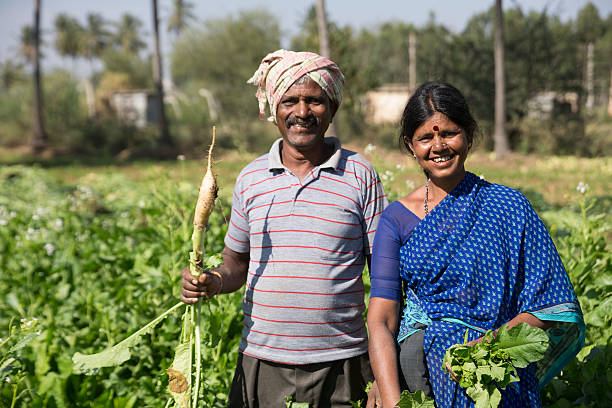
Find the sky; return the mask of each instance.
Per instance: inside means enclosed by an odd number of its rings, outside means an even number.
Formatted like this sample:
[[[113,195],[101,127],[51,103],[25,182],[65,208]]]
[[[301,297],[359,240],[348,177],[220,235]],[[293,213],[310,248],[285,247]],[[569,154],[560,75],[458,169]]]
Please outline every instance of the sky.
[[[433,12],[437,22],[456,32],[462,31],[470,17],[486,10],[494,4],[494,0],[438,0],[434,1],[412,0],[378,0],[371,2],[360,0],[326,0],[328,20],[341,25],[350,25],[357,28],[373,28],[382,23],[392,21],[401,21],[419,26],[425,24]],[[152,50],[151,0],[41,0],[42,7],[41,16],[43,36],[48,48],[42,50],[46,56],[42,63],[45,68],[66,65],[67,61],[59,58],[51,48],[54,36],[53,22],[59,13],[67,13],[83,23],[88,12],[99,12],[106,20],[117,21],[122,14],[129,13],[141,19],[147,34],[146,40]],[[199,21],[236,15],[240,10],[259,8],[265,8],[279,18],[284,46],[288,46],[290,37],[296,33],[308,10],[316,0],[190,0],[195,6],[195,15]],[[32,24],[34,0],[0,0],[0,63],[15,57],[19,47],[18,43],[21,26]],[[546,8],[548,13],[560,16],[563,21],[573,19],[588,0],[504,0],[504,8],[519,6],[525,11],[532,10],[542,11]],[[170,45],[164,23],[171,12],[172,0],[158,0],[161,23],[164,28],[162,32],[162,53],[167,54]],[[612,12],[612,0],[592,0],[603,18]]]

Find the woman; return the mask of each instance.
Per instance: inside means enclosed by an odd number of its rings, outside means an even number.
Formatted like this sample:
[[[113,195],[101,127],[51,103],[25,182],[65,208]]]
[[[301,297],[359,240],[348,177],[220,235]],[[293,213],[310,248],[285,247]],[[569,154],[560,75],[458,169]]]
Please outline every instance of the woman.
[[[547,330],[551,339],[548,355],[540,362],[519,370],[520,381],[502,391],[502,407],[540,407],[539,386],[549,381],[580,349],[584,340],[584,325],[577,299],[549,234],[526,198],[513,189],[486,181],[465,170],[464,166],[477,126],[461,93],[451,85],[440,83],[426,83],[414,92],[403,112],[401,138],[427,176],[425,184],[387,208],[382,215],[375,237],[372,262],[371,295],[367,319],[370,333],[370,358],[384,407],[393,407],[398,402],[401,389],[432,391],[438,407],[466,407],[474,405],[462,388],[441,369],[446,348],[463,341],[467,329],[469,341],[477,341],[486,330],[499,328],[504,322],[511,326],[524,322]],[[399,311],[403,304],[404,308],[400,319]]]

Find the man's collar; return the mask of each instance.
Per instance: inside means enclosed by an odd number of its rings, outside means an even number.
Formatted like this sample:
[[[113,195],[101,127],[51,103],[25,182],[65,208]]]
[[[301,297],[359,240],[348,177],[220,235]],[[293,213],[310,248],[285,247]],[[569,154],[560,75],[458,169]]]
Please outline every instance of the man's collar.
[[[338,138],[334,137],[325,137],[324,143],[333,145],[334,151],[332,155],[322,164],[317,167],[324,168],[333,168],[335,171],[339,165],[342,153],[341,152],[341,144]],[[268,168],[269,170],[285,168],[281,159],[280,149],[282,141],[282,138],[278,138],[273,144],[269,152],[268,159]]]

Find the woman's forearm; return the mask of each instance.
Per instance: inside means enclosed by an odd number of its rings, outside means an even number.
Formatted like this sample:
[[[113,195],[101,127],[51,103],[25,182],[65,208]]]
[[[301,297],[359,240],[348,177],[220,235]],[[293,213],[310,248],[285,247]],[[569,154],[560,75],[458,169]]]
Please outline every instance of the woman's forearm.
[[[400,394],[400,388],[397,353],[397,346],[395,335],[398,326],[399,310],[399,303],[395,301],[377,297],[371,298],[368,310],[369,346],[369,352],[371,364],[384,408],[390,408],[395,406],[399,400]]]
[[[397,350],[394,335],[383,325],[378,327],[370,325],[369,353],[370,357],[370,361],[383,403],[384,408],[394,407],[400,399],[400,389],[397,360]]]
[[[530,313],[525,312],[519,314],[509,321],[507,323],[509,329],[515,326],[520,323],[526,323],[531,326],[539,328],[545,330],[552,326],[552,322],[547,321],[543,321],[539,319]],[[472,345],[476,343],[480,343],[484,337],[482,336],[468,343],[468,345]],[[499,328],[494,331],[495,336],[499,329]]]
[[[507,323],[509,329],[510,328],[520,323],[526,323],[531,326],[539,328],[545,330],[549,328],[552,324],[552,323],[548,321],[543,321],[539,319],[530,313],[525,312],[521,313]]]

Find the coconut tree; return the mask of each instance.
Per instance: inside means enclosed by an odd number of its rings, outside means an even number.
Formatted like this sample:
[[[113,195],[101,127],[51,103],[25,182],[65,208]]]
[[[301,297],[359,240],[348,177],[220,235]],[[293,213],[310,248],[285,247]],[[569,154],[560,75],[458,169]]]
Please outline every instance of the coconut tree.
[[[125,52],[136,54],[146,47],[145,43],[141,38],[141,32],[143,24],[141,20],[127,13],[122,15],[119,21],[116,25],[116,30],[113,39],[114,44],[120,47]]]
[[[89,13],[87,16],[87,23],[82,38],[82,55],[91,61],[95,58],[99,58],[109,43],[110,38],[110,34],[106,27],[107,27],[107,23],[101,15],[97,13]]]
[[[189,23],[194,20],[195,20],[195,16],[193,12],[194,6],[192,3],[184,0],[173,0],[173,7],[172,14],[168,17],[167,30],[172,33],[177,37],[179,36],[182,31],[189,26]]]
[[[494,136],[494,152],[500,157],[506,156],[510,151],[505,125],[506,110],[505,97],[504,59],[503,19],[503,13],[502,0],[496,0],[495,11],[494,53],[495,65],[495,113]]]
[[[44,127],[43,112],[43,103],[40,61],[40,20],[41,0],[35,0],[34,9],[34,23],[32,27],[27,26],[22,29],[20,43],[21,41],[21,52],[25,57],[28,62],[32,63],[33,67],[34,95],[35,106],[33,112],[33,133],[30,142],[30,146],[33,152],[37,154],[45,150],[48,144],[48,137]]]
[[[317,23],[318,27],[320,55],[330,58],[330,50],[328,36],[328,26],[327,22],[325,4],[325,0],[317,0],[316,7]],[[338,136],[338,132],[334,121],[329,126],[329,133],[335,136]]]
[[[84,34],[84,30],[79,21],[65,13],[61,13],[56,18],[54,22],[55,36],[55,48],[59,55],[75,59],[81,55],[81,45],[80,40]]]
[[[163,146],[171,147],[173,144],[169,134],[168,125],[165,112],[164,103],[164,92],[162,80],[163,76],[162,67],[162,60],[160,46],[159,31],[158,8],[157,0],[152,0],[153,21],[154,37],[154,45],[153,80],[155,85],[158,101],[159,129],[160,127],[161,137],[160,141]]]

